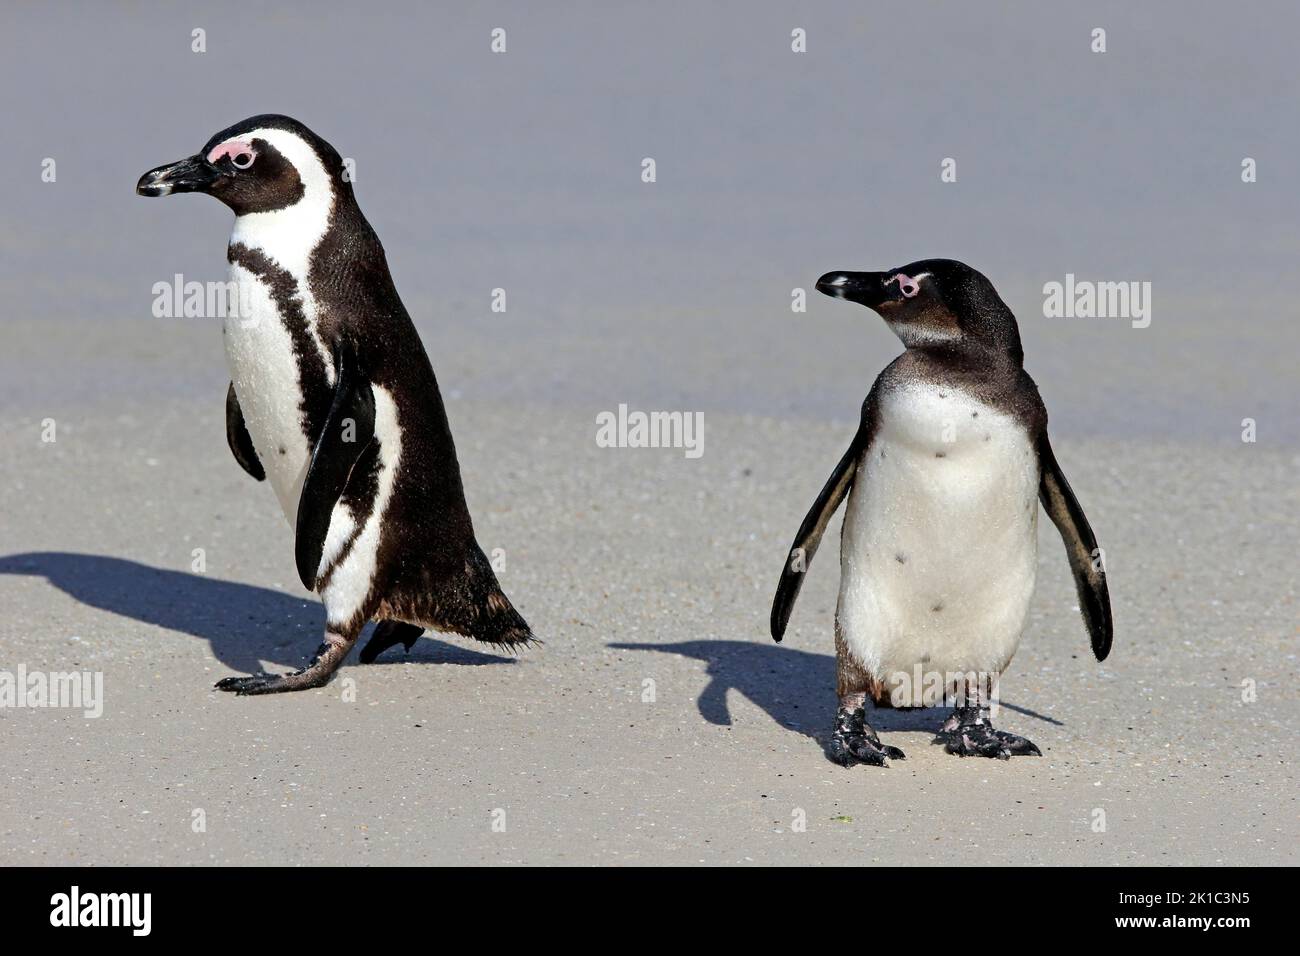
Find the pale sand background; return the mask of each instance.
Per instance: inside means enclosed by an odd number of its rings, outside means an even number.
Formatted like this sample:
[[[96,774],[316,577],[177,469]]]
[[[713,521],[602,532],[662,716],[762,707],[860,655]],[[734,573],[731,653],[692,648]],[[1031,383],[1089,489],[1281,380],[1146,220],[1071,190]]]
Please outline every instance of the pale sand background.
[[[453,402],[450,407],[482,544],[507,550],[504,585],[547,644],[512,662],[459,641],[422,641],[411,654],[342,669],[356,684],[356,702],[343,703],[341,683],[303,694],[240,700],[207,689],[231,671],[296,663],[317,644],[322,614],[293,578],[290,534],[271,497],[242,474],[221,445],[220,402],[157,407],[130,404],[65,419],[56,445],[40,446],[35,421],[9,422],[2,434],[6,545],[0,576],[6,614],[0,635],[33,668],[103,669],[108,704],[98,721],[61,711],[0,712],[5,746],[0,835],[10,862],[824,862],[1280,863],[1296,861],[1295,514],[1294,457],[1246,445],[1235,451],[1062,438],[1058,452],[1107,546],[1118,639],[1104,667],[1092,661],[1059,539],[1043,525],[1040,577],[1024,644],[1003,687],[1002,725],[1034,738],[1045,757],[1004,763],[952,758],[930,743],[939,711],[884,714],[876,726],[909,757],[889,770],[838,769],[821,754],[834,703],[831,640],[837,537],[825,542],[783,646],[766,638],[767,610],[782,551],[850,427],[718,415],[706,418],[706,456],[692,462],[673,452],[596,450],[585,413]],[[206,548],[207,575],[188,574],[192,547]],[[1258,703],[1240,703],[1242,679],[1258,682]],[[192,809],[207,811],[207,834],[190,832]],[[507,832],[492,833],[490,812],[506,809]],[[1106,810],[1107,833],[1090,831],[1094,808]],[[807,833],[790,832],[795,808],[806,811]],[[644,679],[656,681],[656,702],[640,702]]]
[[[0,157],[0,668],[103,670],[108,703],[99,721],[64,711],[0,710],[0,861],[50,863],[800,862],[1297,863],[1297,802],[1297,331],[1294,13],[1281,4],[1222,11],[1185,4],[1056,13],[1030,4],[979,9],[772,4],[696,9],[582,8],[551,15],[489,4],[468,13],[212,14],[148,6],[5,10],[0,39],[6,146]],[[222,278],[229,213],[203,196],[148,202],[130,193],[140,171],[196,150],[215,129],[262,109],[294,112],[358,161],[358,191],[441,378],[481,544],[506,550],[505,588],[547,644],[512,661],[451,638],[341,671],[357,688],[238,700],[208,689],[222,675],[299,663],[318,643],[321,609],[296,583],[290,533],[269,492],[239,471],[223,443],[225,373],[213,322],[149,318],[154,281]],[[925,255],[957,255],[988,272],[1020,318],[1029,362],[1051,411],[1056,451],[1106,549],[1118,636],[1105,666],[1092,661],[1060,541],[1044,518],[1039,580],[1024,643],[1003,686],[1003,726],[1033,738],[1045,757],[998,763],[951,758],[929,742],[942,713],[883,714],[875,723],[909,758],[888,770],[834,767],[820,750],[834,708],[831,633],[838,539],[826,541],[781,647],[766,637],[767,613],[785,547],[851,434],[865,388],[899,346],[871,313],[819,297],[793,316],[788,293],[830,268],[880,268]],[[1041,318],[1041,285],[1065,276],[1153,282],[1153,325]],[[705,454],[595,448],[595,415],[618,405],[705,412]],[[507,56],[486,53],[488,29],[509,28]],[[1093,25],[1109,27],[1109,54],[1086,53]],[[805,59],[787,52],[793,25],[810,30]],[[959,183],[938,183],[939,159],[958,157]],[[1243,155],[1260,159],[1259,183],[1238,181]],[[188,52],[194,25],[208,29],[209,54]],[[659,183],[639,183],[644,155],[658,158]],[[58,158],[58,183],[39,182],[42,157]],[[505,316],[487,311],[494,286],[510,294]],[[1257,419],[1258,442],[1239,441],[1244,417]],[[207,574],[189,573],[195,547],[206,549]],[[58,421],[57,443],[40,443],[43,419]],[[206,811],[207,833],[191,832],[193,809]]]

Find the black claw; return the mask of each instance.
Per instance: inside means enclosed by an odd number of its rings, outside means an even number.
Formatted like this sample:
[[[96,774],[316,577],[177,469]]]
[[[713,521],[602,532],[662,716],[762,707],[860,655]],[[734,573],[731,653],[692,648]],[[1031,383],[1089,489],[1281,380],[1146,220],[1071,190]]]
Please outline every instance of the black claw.
[[[1041,756],[1041,751],[1029,739],[993,728],[986,708],[971,706],[957,707],[945,723],[935,741],[944,743],[946,752],[960,756],[978,756],[1006,760],[1013,756],[1028,755]]]
[[[844,767],[850,766],[853,761],[853,756],[846,746],[837,741],[832,741],[827,750],[828,757],[835,762]]]
[[[323,642],[305,668],[286,674],[271,674],[263,672],[247,676],[226,677],[213,685],[216,689],[241,695],[258,695],[318,688],[327,684],[355,641],[355,635],[345,641],[333,643]]]
[[[234,676],[225,678],[217,682],[213,688],[229,691],[235,691],[251,682],[270,676],[262,672],[257,674],[246,676]]]
[[[1031,741],[1025,738],[1007,734],[1009,751],[1015,755],[1023,755],[1042,756],[1040,749]]]
[[[273,693],[278,690],[287,689],[285,677],[263,673],[242,677],[232,677],[221,680],[214,686],[218,689],[234,693],[239,696]]]
[[[898,748],[882,744],[874,730],[866,723],[864,707],[852,711],[842,708],[837,713],[835,726],[827,748],[828,757],[843,766],[849,766],[854,760],[874,766],[886,767],[888,759],[904,759],[904,753]]]
[[[314,688],[327,684],[333,671],[315,670],[310,667],[305,669],[282,675],[269,674],[265,672],[249,676],[224,678],[213,686],[217,689],[234,693],[239,696],[261,695]]]

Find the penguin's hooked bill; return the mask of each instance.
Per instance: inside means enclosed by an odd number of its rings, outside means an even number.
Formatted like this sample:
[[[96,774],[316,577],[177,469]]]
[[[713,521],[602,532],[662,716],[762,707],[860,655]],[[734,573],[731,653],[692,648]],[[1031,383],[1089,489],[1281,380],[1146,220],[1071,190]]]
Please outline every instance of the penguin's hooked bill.
[[[165,196],[173,193],[194,192],[205,192],[225,174],[199,153],[181,160],[155,168],[145,173],[137,183],[136,192],[142,196]]]
[[[874,308],[889,302],[901,300],[915,295],[918,287],[915,279],[901,273],[879,272],[858,272],[836,271],[827,273],[818,280],[815,287],[817,291],[832,297],[841,298]]]

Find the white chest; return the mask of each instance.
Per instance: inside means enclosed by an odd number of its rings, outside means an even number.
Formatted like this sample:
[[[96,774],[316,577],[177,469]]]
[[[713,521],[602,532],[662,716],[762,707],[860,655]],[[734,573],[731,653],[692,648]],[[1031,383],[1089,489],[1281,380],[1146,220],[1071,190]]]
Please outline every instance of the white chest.
[[[880,401],[878,431],[860,461],[845,517],[839,621],[849,645],[878,677],[914,666],[1001,671],[1015,651],[1032,591],[1036,564],[1038,468],[1036,453],[1025,430],[1012,418],[953,388],[913,385],[887,392]]]
[[[302,394],[293,341],[266,283],[243,267],[232,263],[231,280],[241,283],[241,296],[244,308],[239,316],[226,318],[222,331],[228,367],[249,435],[283,510],[291,522],[295,520],[298,498],[311,452],[302,425]]]

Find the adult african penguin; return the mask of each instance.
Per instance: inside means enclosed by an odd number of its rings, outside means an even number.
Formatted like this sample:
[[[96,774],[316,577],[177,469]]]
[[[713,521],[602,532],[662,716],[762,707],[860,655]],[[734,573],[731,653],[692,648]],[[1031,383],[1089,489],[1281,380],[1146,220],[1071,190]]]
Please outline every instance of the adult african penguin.
[[[906,348],[876,379],[863,404],[857,432],[799,529],[780,579],[771,614],[771,635],[780,642],[809,563],[835,510],[848,497],[841,542],[841,581],[835,623],[839,708],[827,751],[831,758],[846,765],[854,759],[881,766],[904,753],[881,742],[866,720],[866,698],[881,706],[932,706],[940,696],[957,704],[938,737],[949,753],[1003,758],[1040,752],[1028,739],[992,728],[989,701],[1019,643],[1035,581],[1038,501],[1042,503],[1064,540],[1095,657],[1104,661],[1113,641],[1108,589],[1093,532],[1054,455],[1047,434],[1047,414],[1035,384],[1025,370],[1016,319],[984,275],[958,261],[935,258],[885,272],[832,272],[821,277],[817,290],[876,310]]]
[[[253,478],[269,482],[295,532],[296,566],[303,585],[319,594],[327,612],[325,640],[305,668],[292,674],[225,678],[216,687],[241,694],[263,694],[321,686],[329,680],[371,618],[380,622],[361,656],[363,664],[397,642],[409,649],[426,627],[514,647],[535,639],[503,592],[474,535],[446,413],[429,359],[392,282],[381,243],[362,214],[338,152],[304,125],[284,115],[258,115],[214,134],[198,154],[144,173],[136,187],[141,196],[205,192],[226,204],[236,214],[226,256],[244,308],[225,318],[223,333],[231,380],[226,397],[227,440],[235,458]]]

